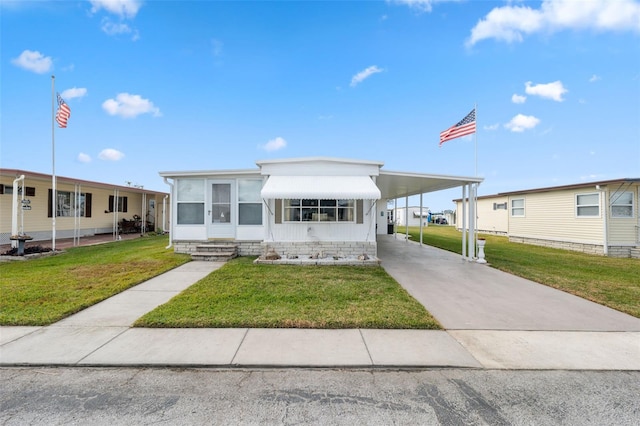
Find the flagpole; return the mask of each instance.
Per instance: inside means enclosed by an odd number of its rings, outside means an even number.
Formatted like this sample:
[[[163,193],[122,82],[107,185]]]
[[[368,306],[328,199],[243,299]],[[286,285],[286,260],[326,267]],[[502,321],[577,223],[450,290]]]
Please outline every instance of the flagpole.
[[[56,185],[55,162],[55,76],[53,75],[51,76],[52,86],[52,122],[51,126],[52,136],[52,201],[51,199],[52,207],[52,250],[55,251],[56,235],[56,206],[57,196]]]
[[[478,177],[478,167],[477,146],[477,128],[478,118],[477,103],[475,103],[474,106],[475,115],[476,127],[476,132],[474,133],[475,147],[475,176]]]

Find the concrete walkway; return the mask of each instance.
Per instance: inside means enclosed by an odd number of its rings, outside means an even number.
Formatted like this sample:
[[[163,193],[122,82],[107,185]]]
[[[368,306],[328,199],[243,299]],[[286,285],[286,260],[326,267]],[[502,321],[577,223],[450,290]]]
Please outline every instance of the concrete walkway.
[[[349,329],[345,330],[271,329],[149,329],[131,328],[132,323],[140,316],[166,301],[222,265],[214,262],[191,262],[148,281],[48,327],[0,327],[0,365],[136,366],[271,367],[429,368],[437,367],[527,369],[640,370],[640,319],[635,318],[567,294],[497,271],[486,266],[464,261],[457,255],[387,236],[379,236],[379,254],[383,267],[440,321],[447,331]]]

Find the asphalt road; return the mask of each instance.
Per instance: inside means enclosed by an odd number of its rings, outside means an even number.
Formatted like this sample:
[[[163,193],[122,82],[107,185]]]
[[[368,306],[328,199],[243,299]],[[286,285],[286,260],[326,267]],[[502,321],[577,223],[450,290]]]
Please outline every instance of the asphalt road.
[[[300,424],[349,425],[640,425],[640,372],[526,371],[440,369],[423,371],[348,370],[246,370],[106,368],[5,368],[0,370],[0,425],[144,425],[148,424],[193,425],[295,425]]]

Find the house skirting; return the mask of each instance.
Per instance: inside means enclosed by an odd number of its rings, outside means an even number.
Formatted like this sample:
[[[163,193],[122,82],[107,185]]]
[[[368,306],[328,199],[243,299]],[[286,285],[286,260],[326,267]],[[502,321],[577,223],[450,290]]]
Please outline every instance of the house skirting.
[[[549,240],[543,239],[523,237],[517,237],[509,236],[509,242],[522,243],[534,245],[561,249],[581,252],[596,255],[604,255],[604,249],[603,245],[583,243],[570,242]],[[608,256],[611,257],[626,258],[631,257],[631,252],[633,247],[629,246],[615,245],[610,245],[608,248]]]
[[[270,251],[275,251],[282,259],[288,259],[305,257],[320,258],[356,258],[363,255],[373,258],[377,256],[377,242],[360,242],[354,241],[350,242],[340,241],[290,242],[263,242],[263,255]]]

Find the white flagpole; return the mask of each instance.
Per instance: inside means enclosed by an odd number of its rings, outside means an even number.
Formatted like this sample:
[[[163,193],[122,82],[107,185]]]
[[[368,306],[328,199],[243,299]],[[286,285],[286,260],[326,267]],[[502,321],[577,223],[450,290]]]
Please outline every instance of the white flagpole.
[[[55,162],[55,93],[55,76],[53,75],[51,76],[52,86],[52,202],[52,250],[55,251],[56,235],[56,218],[57,196],[56,185]]]
[[[475,146],[475,176],[478,177],[478,171],[477,142],[478,119],[478,117],[477,104],[478,103],[474,104],[475,117],[476,127],[476,131],[474,132]]]

